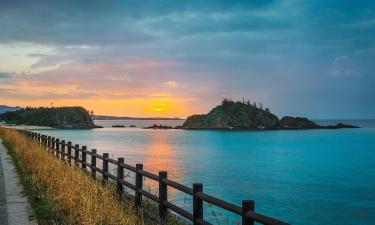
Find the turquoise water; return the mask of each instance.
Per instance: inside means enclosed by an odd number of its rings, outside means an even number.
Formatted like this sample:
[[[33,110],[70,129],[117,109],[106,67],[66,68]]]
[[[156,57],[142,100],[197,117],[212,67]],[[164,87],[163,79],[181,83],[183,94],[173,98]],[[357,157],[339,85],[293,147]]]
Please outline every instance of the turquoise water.
[[[42,130],[41,132],[93,148],[97,148],[99,152],[109,152],[113,158],[124,157],[126,162],[132,164],[143,163],[146,170],[156,172],[167,169],[169,178],[190,186],[194,182],[203,182],[205,192],[237,204],[244,199],[256,200],[256,210],[260,212],[283,220],[293,224],[330,224],[334,225],[375,224],[375,121],[350,121],[364,127],[359,129],[321,130],[287,131],[251,131],[247,132],[164,130],[149,130],[138,128],[109,128],[113,124],[119,124],[145,126],[147,121],[130,121],[98,122],[108,128],[89,130]],[[190,199],[176,191],[168,197],[172,201],[185,208],[190,208]],[[224,213],[223,218],[230,217],[230,223],[240,219]],[[207,207],[206,217],[211,217],[211,221],[215,220],[209,212],[215,208]],[[149,188],[153,190],[154,184],[148,183]]]

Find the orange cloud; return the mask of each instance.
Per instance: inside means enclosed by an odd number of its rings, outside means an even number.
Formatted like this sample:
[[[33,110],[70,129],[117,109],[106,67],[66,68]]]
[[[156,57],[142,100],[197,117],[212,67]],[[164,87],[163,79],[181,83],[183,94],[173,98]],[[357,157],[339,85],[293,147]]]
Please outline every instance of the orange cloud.
[[[14,76],[0,83],[0,102],[3,104],[23,106],[50,106],[50,102],[57,106],[82,106],[89,110],[94,110],[95,114],[124,116],[145,117],[186,117],[197,112],[196,108],[192,106],[195,99],[191,94],[193,88],[189,88],[190,84],[180,80],[175,80],[174,78],[178,72],[165,72],[180,65],[180,62],[168,61],[140,60],[124,63],[125,64],[85,63],[80,64],[72,63],[62,65],[58,68],[47,72],[24,76]]]

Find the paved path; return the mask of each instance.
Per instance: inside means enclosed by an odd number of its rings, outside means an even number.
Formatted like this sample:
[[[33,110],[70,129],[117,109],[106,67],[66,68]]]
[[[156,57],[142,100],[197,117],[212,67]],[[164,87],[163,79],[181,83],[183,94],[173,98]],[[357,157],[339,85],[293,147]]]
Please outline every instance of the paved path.
[[[26,197],[22,193],[22,187],[20,183],[19,179],[12,161],[0,139],[0,225],[33,225],[38,224],[34,221],[30,221],[29,218],[30,212],[30,208]]]
[[[0,156],[0,224],[8,224],[7,215],[6,198],[5,189],[5,185],[3,169],[2,165],[1,154]]]

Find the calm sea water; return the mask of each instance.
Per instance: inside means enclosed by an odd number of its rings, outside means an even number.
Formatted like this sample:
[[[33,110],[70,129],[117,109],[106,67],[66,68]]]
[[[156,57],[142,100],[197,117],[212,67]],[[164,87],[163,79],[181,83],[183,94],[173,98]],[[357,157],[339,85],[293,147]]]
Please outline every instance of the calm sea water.
[[[348,123],[361,125],[360,129],[286,131],[243,131],[239,132],[217,131],[153,130],[140,129],[140,127],[154,124],[179,125],[182,121],[97,121],[97,124],[106,127],[102,129],[86,130],[40,130],[44,133],[96,149],[100,152],[109,152],[112,157],[124,157],[126,162],[131,164],[143,163],[145,169],[154,172],[167,169],[169,178],[190,186],[195,182],[203,182],[205,192],[237,204],[244,199],[256,200],[256,210],[260,212],[283,220],[292,224],[351,225],[375,224],[375,120],[366,121],[343,121]],[[189,210],[191,203],[191,199],[172,189],[169,200]],[[213,221],[229,218],[228,223],[231,224],[240,219],[232,215],[212,216],[211,211],[219,212],[215,207],[207,206],[206,217]],[[136,125],[138,128],[111,128],[113,124]],[[146,186],[153,190],[154,184],[146,181]],[[332,121],[317,121],[322,124],[332,123]]]

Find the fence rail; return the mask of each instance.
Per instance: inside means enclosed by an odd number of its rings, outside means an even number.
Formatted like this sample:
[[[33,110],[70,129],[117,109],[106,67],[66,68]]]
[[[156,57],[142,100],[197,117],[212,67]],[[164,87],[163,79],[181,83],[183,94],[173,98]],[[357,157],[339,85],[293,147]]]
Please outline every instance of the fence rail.
[[[137,164],[134,166],[124,163],[124,158],[118,158],[117,160],[110,158],[108,153],[98,154],[96,149],[88,150],[86,146],[81,147],[77,144],[73,145],[70,141],[61,140],[57,138],[34,132],[23,130],[17,130],[22,134],[35,141],[45,148],[49,152],[61,160],[65,160],[79,167],[86,172],[89,167],[93,179],[97,179],[97,173],[101,174],[101,179],[103,184],[107,184],[110,179],[116,182],[116,188],[119,196],[123,198],[124,192],[124,186],[135,192],[134,207],[138,210],[142,210],[142,200],[143,196],[153,201],[158,204],[159,214],[159,218],[162,224],[166,221],[168,209],[179,215],[191,221],[195,225],[214,225],[204,219],[204,202],[207,202],[232,213],[239,215],[242,219],[242,225],[254,225],[255,222],[266,225],[289,225],[281,221],[256,212],[255,211],[255,202],[252,200],[243,200],[241,207],[207,194],[203,190],[203,184],[199,183],[194,183],[192,188],[178,183],[168,179],[167,171],[160,171],[158,175],[154,174],[143,169],[143,164]],[[193,200],[192,213],[168,201],[168,186],[192,196]],[[143,189],[143,177],[151,179],[159,183],[159,196],[155,195]],[[135,184],[125,181],[124,176],[124,169],[128,170],[135,173]],[[109,173],[109,162],[117,167],[117,175]],[[102,168],[98,168],[96,164],[97,160],[102,160]]]

